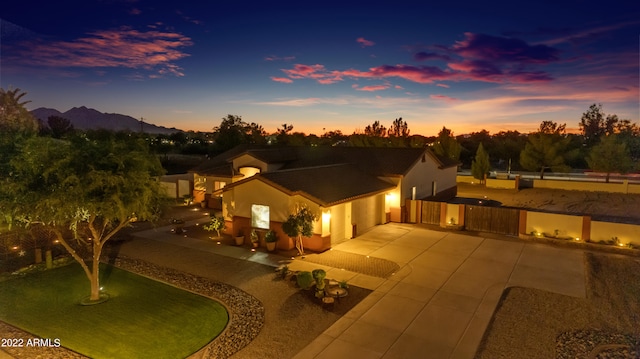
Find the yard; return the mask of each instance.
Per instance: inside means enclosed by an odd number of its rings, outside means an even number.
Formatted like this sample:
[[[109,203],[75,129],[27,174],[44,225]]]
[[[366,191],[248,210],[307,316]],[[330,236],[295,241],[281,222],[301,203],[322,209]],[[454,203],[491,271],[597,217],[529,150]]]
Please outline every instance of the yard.
[[[87,356],[95,358],[183,358],[199,350],[223,331],[229,319],[228,311],[217,301],[107,265],[102,266],[102,285],[111,297],[106,303],[89,306],[79,305],[79,301],[88,295],[88,279],[76,263],[58,268],[0,282],[0,320],[34,334],[21,341],[14,337],[23,348],[1,348],[13,355],[25,356],[25,350],[32,354],[38,353],[37,348],[28,348],[28,339],[40,338],[49,339],[53,342]],[[7,333],[3,333],[3,338],[8,338]]]
[[[606,358],[638,358],[640,354],[640,259],[632,257],[590,253],[586,254],[587,273],[587,299],[576,298],[528,288],[510,288],[505,291],[475,358],[587,358],[589,354],[602,351],[610,355]]]

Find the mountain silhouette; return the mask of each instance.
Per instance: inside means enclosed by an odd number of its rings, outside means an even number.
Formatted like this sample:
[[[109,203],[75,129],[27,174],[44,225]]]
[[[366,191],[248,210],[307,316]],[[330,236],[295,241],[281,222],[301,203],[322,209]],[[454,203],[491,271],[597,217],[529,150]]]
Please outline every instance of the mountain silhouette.
[[[80,107],[75,107],[63,113],[55,109],[45,108],[40,108],[30,111],[32,115],[41,121],[46,125],[50,116],[56,116],[64,118],[70,121],[74,128],[81,130],[102,129],[117,131],[121,131],[142,132],[154,134],[169,134],[183,131],[175,128],[168,128],[152,124],[138,120],[130,116],[112,113],[102,113],[96,110],[82,106]]]

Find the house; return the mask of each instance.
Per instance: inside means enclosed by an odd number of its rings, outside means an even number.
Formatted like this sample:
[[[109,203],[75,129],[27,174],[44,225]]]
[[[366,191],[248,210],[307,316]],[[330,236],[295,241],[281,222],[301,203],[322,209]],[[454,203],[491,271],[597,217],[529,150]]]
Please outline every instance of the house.
[[[262,232],[273,228],[279,235],[278,247],[282,249],[293,249],[293,243],[281,230],[281,224],[299,205],[308,206],[317,216],[313,237],[304,239],[306,248],[316,251],[323,251],[338,243],[354,237],[373,226],[391,221],[401,223],[404,219],[404,203],[407,199],[450,198],[456,195],[456,181],[457,163],[444,159],[425,148],[299,147],[259,147],[239,146],[204,163],[193,170],[195,183],[194,196],[206,200],[210,207],[221,209],[227,224],[227,232],[236,236],[242,230],[246,236],[252,228]]]

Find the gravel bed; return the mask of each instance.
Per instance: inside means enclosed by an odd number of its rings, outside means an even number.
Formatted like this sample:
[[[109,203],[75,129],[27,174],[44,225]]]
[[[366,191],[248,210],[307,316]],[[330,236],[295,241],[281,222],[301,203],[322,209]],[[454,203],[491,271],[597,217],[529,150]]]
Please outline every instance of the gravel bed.
[[[556,350],[556,359],[588,358],[615,359],[640,358],[640,339],[634,337],[630,335],[617,334],[605,331],[587,330],[579,330],[562,333],[557,339]]]
[[[484,358],[582,358],[586,359],[605,358],[616,358],[635,359],[640,358],[640,260],[634,257],[596,253],[586,253],[587,273],[587,298],[575,298],[535,289],[511,287],[506,289],[484,336],[475,358],[479,359]]]
[[[145,276],[162,281],[193,292],[216,299],[227,307],[230,317],[226,328],[221,334],[199,351],[190,356],[190,358],[227,358],[248,345],[260,332],[264,324],[265,312],[263,305],[258,299],[239,289],[223,283],[149,263],[144,261],[125,257],[120,257],[111,263],[118,267]],[[2,348],[9,354],[17,358],[73,358],[87,358],[82,355],[63,347],[25,347],[19,348]],[[0,333],[3,338],[20,338],[26,341],[35,337],[31,334],[0,321]]]

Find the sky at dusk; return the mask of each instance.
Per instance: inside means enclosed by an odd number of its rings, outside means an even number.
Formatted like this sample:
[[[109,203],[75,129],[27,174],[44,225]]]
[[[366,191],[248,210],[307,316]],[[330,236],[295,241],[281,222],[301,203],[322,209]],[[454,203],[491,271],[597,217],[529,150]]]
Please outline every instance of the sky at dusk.
[[[270,133],[284,123],[293,124],[295,131],[318,134],[337,129],[348,135],[377,120],[387,127],[399,116],[407,121],[412,134],[435,135],[444,125],[458,135],[485,129],[493,133],[504,130],[533,131],[545,120],[567,124],[567,129],[576,130],[582,113],[593,103],[602,103],[604,113],[639,122],[640,5],[633,1],[610,1],[597,3],[581,0],[524,2],[520,1],[362,2],[309,2],[305,5],[274,1],[257,3],[245,1],[173,1],[121,0],[40,2],[27,0],[3,5],[0,11],[1,26],[0,87],[25,90],[29,109],[44,107],[66,111],[73,107],[86,106],[102,112],[129,115],[159,125],[197,131],[210,131],[228,114],[240,115],[246,121],[259,123]]]

